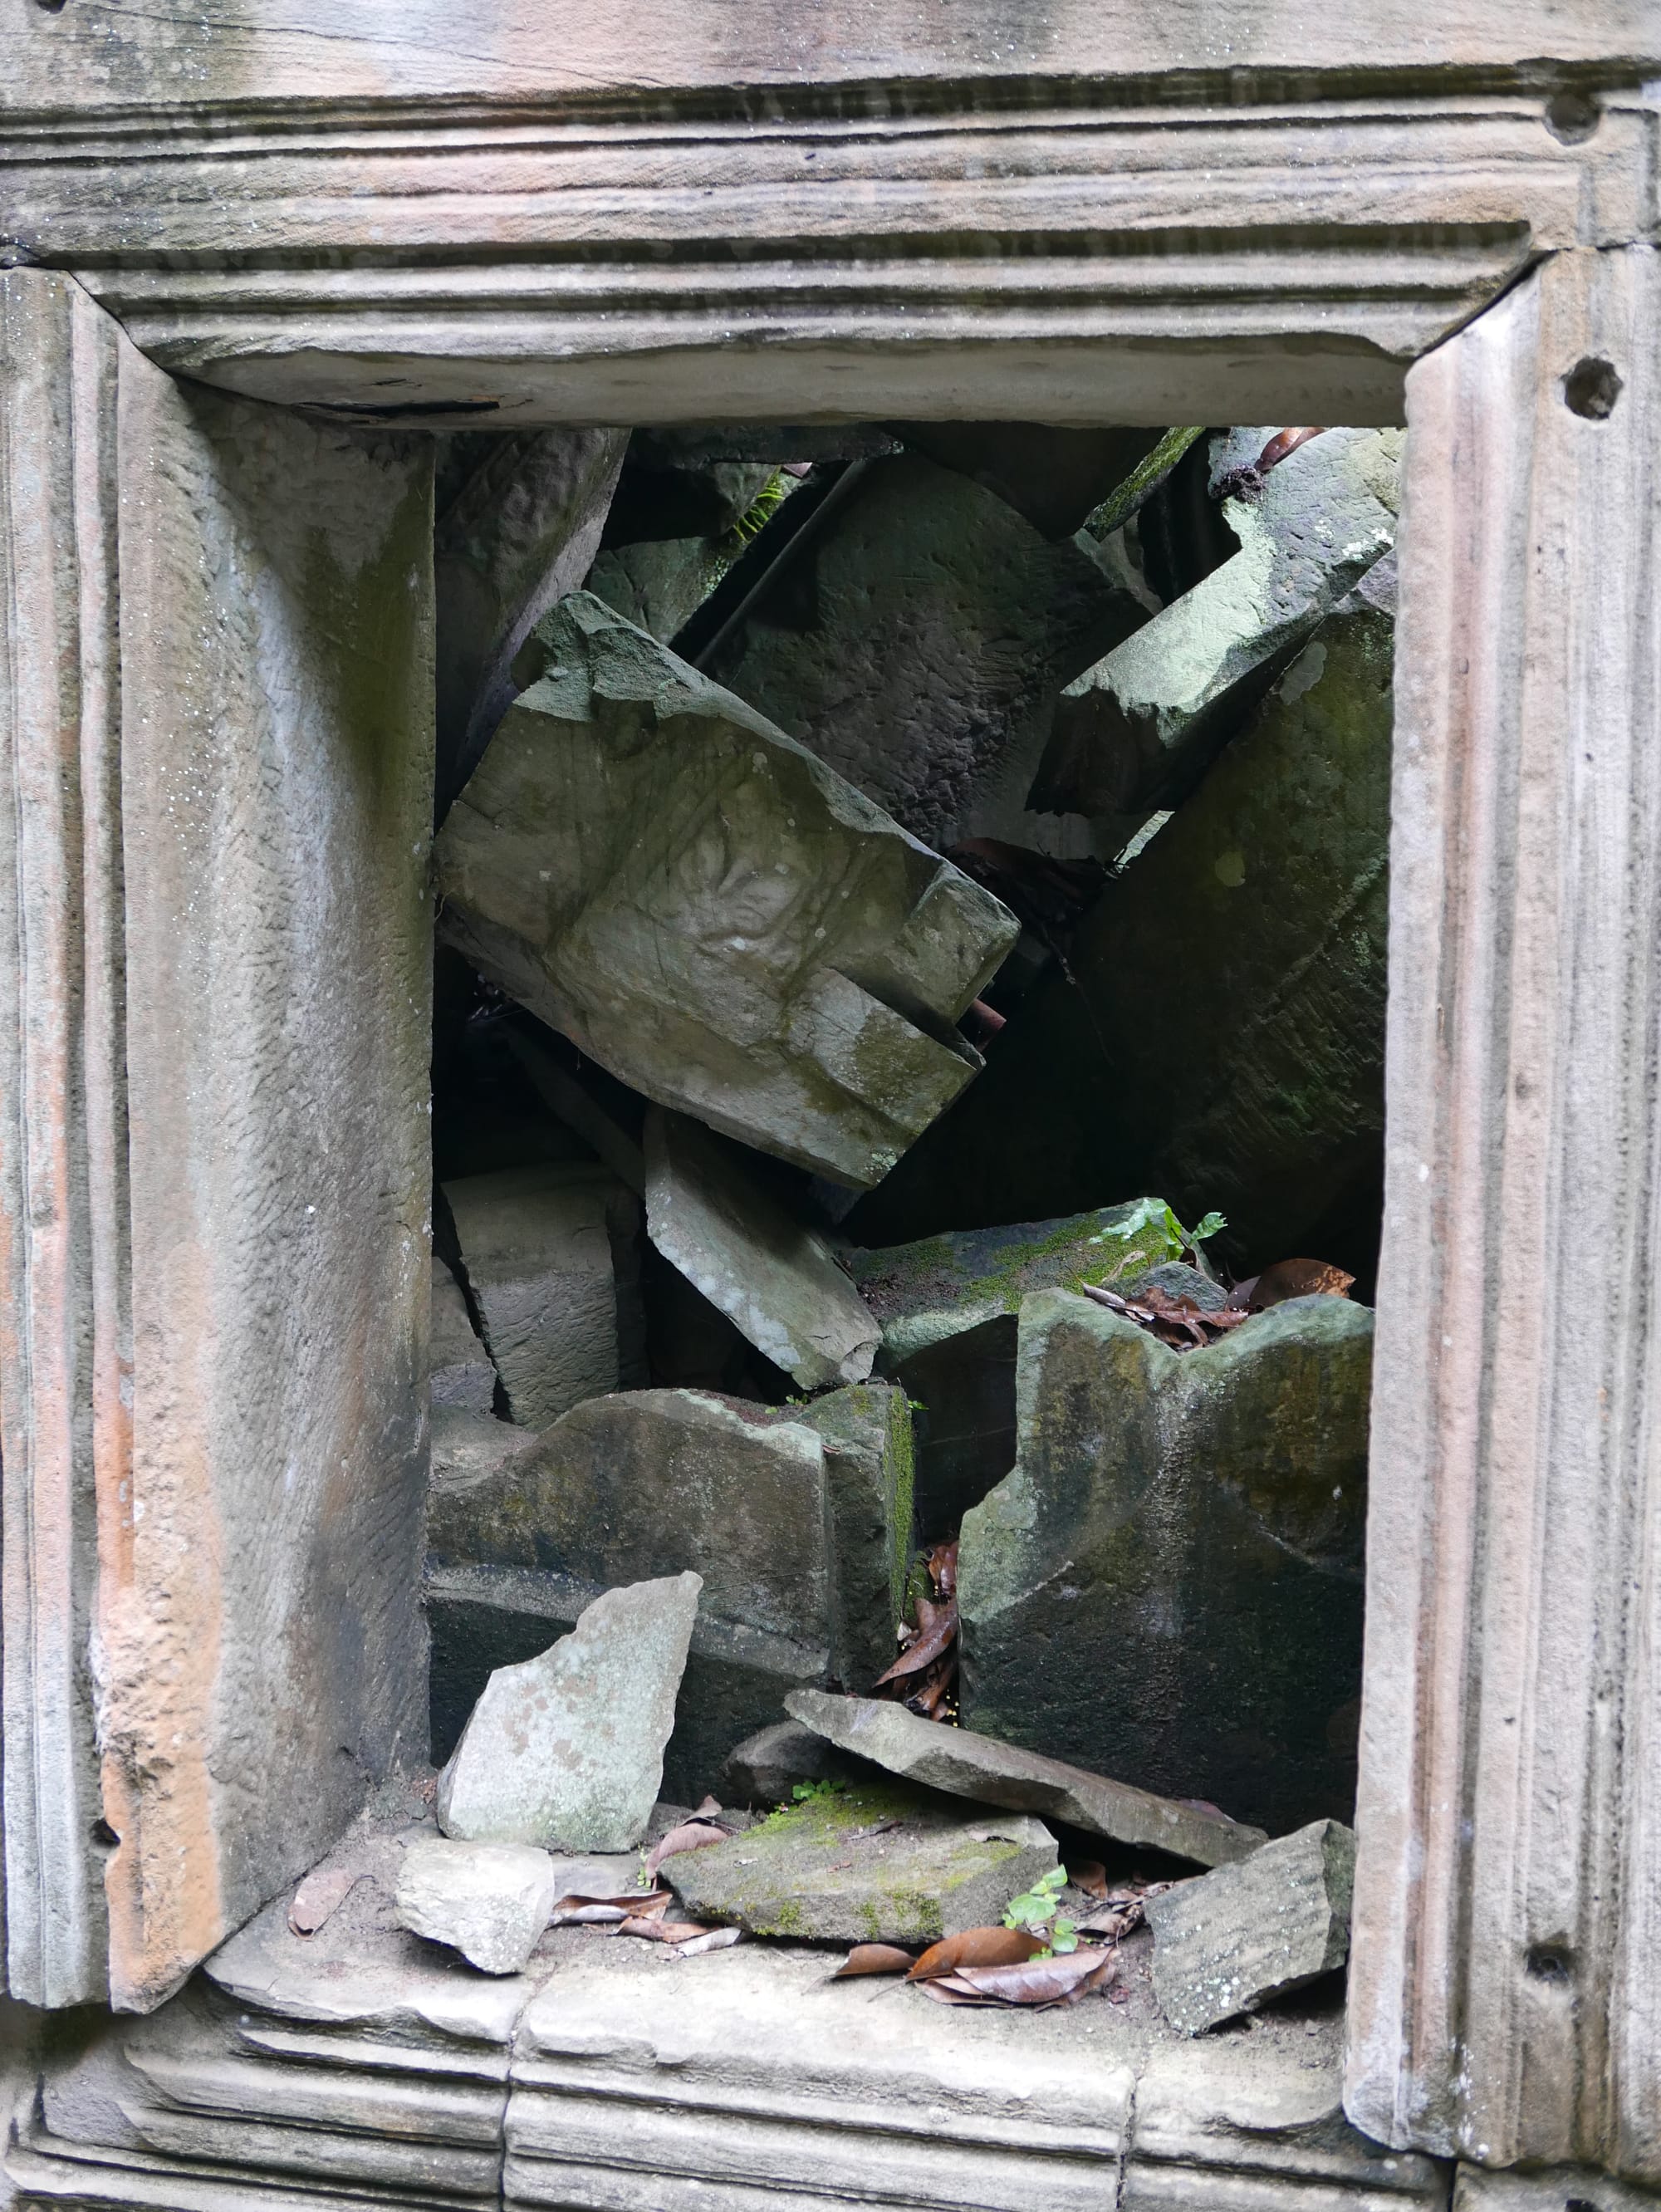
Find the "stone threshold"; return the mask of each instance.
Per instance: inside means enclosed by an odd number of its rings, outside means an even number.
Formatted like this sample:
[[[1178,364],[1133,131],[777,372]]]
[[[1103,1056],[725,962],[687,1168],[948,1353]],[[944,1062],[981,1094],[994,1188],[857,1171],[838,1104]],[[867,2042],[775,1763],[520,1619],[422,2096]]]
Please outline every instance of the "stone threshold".
[[[524,1974],[493,1980],[391,1925],[400,1850],[430,1825],[405,1819],[377,1832],[356,1832],[334,1856],[367,1876],[316,1937],[295,1937],[280,1899],[215,1954],[185,1991],[150,2016],[60,2022],[5,2155],[18,2207],[169,2208],[171,2212],[339,2212],[368,2204],[583,2212],[803,2212],[835,2203],[949,2212],[1389,2212],[1448,2205],[1452,2170],[1436,2160],[1385,2150],[1349,2127],[1340,2108],[1343,2010],[1329,1999],[1186,2042],[1161,2022],[1147,1985],[1145,1935],[1124,1947],[1125,2002],[1094,1997],[1069,2011],[1022,2015],[943,2008],[886,1980],[830,1983],[835,1955],[803,1947],[750,1943],[683,1960],[648,1944],[576,1929],[549,1932]]]

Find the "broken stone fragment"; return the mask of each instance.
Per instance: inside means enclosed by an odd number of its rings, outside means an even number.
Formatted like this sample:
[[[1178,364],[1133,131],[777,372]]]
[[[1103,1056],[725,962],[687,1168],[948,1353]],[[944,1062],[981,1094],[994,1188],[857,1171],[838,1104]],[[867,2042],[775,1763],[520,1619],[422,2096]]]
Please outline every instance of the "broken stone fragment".
[[[791,1800],[796,1785],[850,1778],[851,1764],[823,1735],[800,1722],[789,1720],[771,1723],[735,1747],[723,1764],[719,1799],[724,1805],[775,1805]]]
[[[642,1377],[644,1325],[639,1298],[639,1200],[601,1167],[555,1163],[464,1178],[444,1185],[490,1352],[515,1424],[540,1429],[584,1400]]]
[[[1058,1863],[1055,1841],[1041,1823],[1026,1815],[982,1809],[973,1814],[928,1794],[880,1780],[827,1785],[812,1797],[785,1807],[730,1841],[666,1858],[661,1869],[694,1917],[736,1924],[754,1934],[809,1942],[925,1942],[998,1920],[1006,1905]]]
[[[804,1389],[863,1381],[871,1373],[879,1327],[821,1237],[796,1221],[751,1173],[737,1148],[683,1116],[652,1109],[646,1124],[647,1232],[653,1243],[711,1303],[729,1316],[753,1346]]]
[[[514,693],[513,659],[547,608],[579,585],[595,556],[627,444],[627,432],[606,428],[541,430],[468,441],[464,452],[471,465],[446,495],[433,529],[433,571],[437,637],[437,818],[441,821],[476,763]]]
[[[794,556],[772,603],[766,597],[714,647],[706,664],[712,677],[755,704],[918,837],[942,848],[967,835],[1016,835],[1055,693],[1147,618],[1136,596],[1108,576],[1094,544],[1066,539],[1052,544],[993,491],[913,452],[871,462],[843,480],[815,522],[810,550]]]
[[[446,1837],[597,1851],[628,1850],[643,1837],[662,1781],[664,1757],[701,1586],[700,1577],[688,1572],[607,1591],[584,1611],[572,1632],[536,1659],[493,1674],[439,1781],[435,1813]]]
[[[1143,1908],[1154,1936],[1152,1977],[1155,1992],[1168,2021],[1191,2037],[1306,1985],[1342,1966],[1347,1957],[1356,1846],[1355,1832],[1335,1820],[1322,1820],[1264,1845],[1250,1857],[1148,1899]]]
[[[1203,1312],[1219,1312],[1227,1310],[1230,1296],[1223,1287],[1197,1268],[1179,1261],[1168,1261],[1114,1285],[1127,1299],[1134,1301],[1154,1291],[1172,1300],[1184,1301]]]
[[[746,1142],[858,1188],[874,1184],[980,1065],[952,1026],[983,988],[1018,933],[1013,917],[987,892],[929,852],[811,754],[586,593],[565,599],[537,632],[543,673],[510,709],[437,842],[443,932],[486,975],[635,1089]]]
[[[977,1731],[1170,1795],[1205,1799],[1274,1832],[1347,1808],[1354,1801],[1354,1707],[1360,1680],[1367,1454],[1373,1315],[1334,1296],[1294,1299],[1243,1323],[1217,1344],[1179,1354],[1117,1314],[1064,1291],[1029,1296],[1020,1317],[1016,1467],[964,1520],[958,1566],[964,1722]]]
[[[1014,1810],[1038,1814],[1113,1842],[1153,1847],[1209,1867],[1249,1856],[1264,1841],[1264,1832],[1197,1806],[1164,1798],[961,1728],[943,1727],[885,1699],[835,1697],[811,1689],[791,1692],[785,1707],[796,1720],[843,1752],[864,1759],[914,1784]]]
[[[397,1924],[430,1941],[447,1945],[487,1974],[508,1975],[522,1972],[545,1928],[556,1898],[557,1875],[547,1851],[518,1844],[463,1842],[427,1837],[413,1841],[404,1852],[395,1899]]]
[[[434,1493],[463,1492],[491,1477],[497,1476],[536,1447],[536,1432],[462,1407],[436,1407],[432,1413],[430,1491]]]
[[[1294,451],[1250,495],[1229,498],[1224,510],[1242,549],[1069,685],[1057,702],[1053,730],[1028,801],[1037,810],[1095,815],[1137,815],[1176,806],[1325,616],[1393,544],[1402,431],[1331,430]],[[1249,433],[1259,444],[1273,434]]]
[[[430,1394],[432,1405],[488,1415],[493,1407],[496,1373],[488,1354],[476,1334],[462,1291],[442,1261],[432,1260],[432,1304],[430,1351]]]
[[[1159,428],[1107,428],[1082,429],[1036,423],[976,422],[894,425],[907,448],[922,453],[941,465],[969,477],[1021,514],[1046,538],[1053,541],[1073,536],[1102,502],[1137,474],[1168,434]]]
[[[909,1553],[909,1424],[902,1392],[869,1383],[829,1395],[809,1407],[774,1410],[694,1392],[644,1390],[585,1401],[494,1472],[434,1484],[429,1498],[428,1540],[432,1569],[500,1569],[556,1578],[579,1593],[694,1567],[704,1578],[699,1655],[683,1689],[676,1750],[676,1787],[707,1788],[731,1745],[777,1716],[784,1692],[804,1682],[872,1680],[892,1654],[895,1590]],[[434,1681],[452,1665],[448,1639],[463,1626],[476,1647],[487,1625],[472,1612],[449,1620],[434,1613]]]
[[[1355,1266],[1323,1224],[1344,1222],[1364,1199],[1376,1233],[1381,1159],[1394,632],[1388,602],[1359,589],[1326,619],[1192,796],[1104,893],[1073,937],[1067,975],[1052,973],[1015,1011],[976,1085],[862,1205],[848,1225],[864,1244],[890,1243],[944,1226],[1070,1212],[1114,1190],[1161,1189],[1185,1221],[1215,1206],[1228,1218],[1222,1249],[1271,1258],[1301,1250]]]

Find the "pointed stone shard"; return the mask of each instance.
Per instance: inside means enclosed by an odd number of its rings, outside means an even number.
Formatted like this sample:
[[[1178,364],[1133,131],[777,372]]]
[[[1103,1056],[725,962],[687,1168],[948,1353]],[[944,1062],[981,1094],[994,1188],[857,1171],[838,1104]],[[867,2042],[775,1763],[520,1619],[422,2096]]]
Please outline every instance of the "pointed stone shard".
[[[1028,802],[1043,811],[1139,815],[1179,805],[1247,712],[1306,642],[1325,615],[1394,544],[1401,431],[1329,429],[1273,468],[1254,495],[1227,499],[1224,509],[1242,549],[1068,686],[1057,702],[1054,727]],[[1254,454],[1274,433],[1266,428],[1231,434]]]
[[[640,1376],[644,1329],[639,1295],[639,1200],[601,1167],[554,1163],[462,1178],[444,1186],[490,1351],[514,1423],[541,1429],[585,1399],[603,1395]]]
[[[1359,1683],[1373,1314],[1337,1296],[1296,1298],[1245,1322],[1219,1343],[1178,1354],[1120,1316],[1066,1291],[1039,1291],[1021,1306],[1017,1376],[1018,1458],[1012,1472],[964,1519],[959,1560],[963,1720],[974,1730],[1167,1794],[1209,1800],[1271,1829],[1287,1828],[1351,1802]]]
[[[482,1972],[505,1976],[522,1972],[543,1931],[556,1899],[559,1877],[547,1851],[518,1844],[474,1843],[427,1837],[409,1844],[402,1862],[396,1898],[397,1924],[421,1936],[453,1948]]]
[[[1015,1810],[1035,1813],[1112,1841],[1154,1847],[1209,1867],[1248,1856],[1265,1841],[1264,1832],[1196,1806],[1167,1799],[961,1728],[943,1727],[885,1699],[836,1697],[808,1688],[785,1698],[786,1711],[833,1747],[870,1761],[910,1783]],[[776,1763],[779,1753],[771,1745],[765,1751]]]
[[[536,634],[544,672],[511,708],[437,842],[444,933],[483,973],[633,1087],[759,1148],[859,1188],[873,1185],[981,1064],[952,1027],[996,970],[1018,933],[1015,920],[991,895],[930,852],[800,745],[588,594],[565,599]]]
[[[688,1572],[609,1591],[585,1610],[572,1633],[536,1658],[493,1674],[439,1784],[436,1817],[446,1838],[603,1851],[632,1850],[644,1836],[658,1788],[703,1578]]]
[[[653,1109],[646,1127],[647,1231],[653,1243],[710,1302],[728,1315],[749,1341],[804,1389],[864,1381],[871,1373],[879,1328],[822,1238],[797,1222],[749,1172],[737,1150],[683,1116]]]
[[[435,1257],[432,1261],[432,1307],[430,1350],[430,1398],[433,1408],[446,1407],[488,1416],[493,1407],[496,1373],[488,1353],[475,1332],[463,1292],[447,1267]]]
[[[1354,1831],[1329,1818],[1264,1845],[1249,1857],[1148,1899],[1143,1909],[1154,1936],[1152,1976],[1155,1996],[1170,2022],[1190,2037],[1259,2007],[1341,1966],[1347,1957],[1356,1848]]]

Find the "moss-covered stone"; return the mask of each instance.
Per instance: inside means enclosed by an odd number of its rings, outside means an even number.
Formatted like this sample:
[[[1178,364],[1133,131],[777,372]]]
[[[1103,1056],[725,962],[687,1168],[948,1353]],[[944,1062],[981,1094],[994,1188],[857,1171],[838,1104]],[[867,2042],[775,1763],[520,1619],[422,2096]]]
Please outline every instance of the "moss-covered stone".
[[[1359,1693],[1372,1313],[1340,1297],[1298,1298],[1249,1320],[1214,1346],[1179,1354],[1099,1304],[1062,1292],[1039,1292],[1022,1304],[1017,1382],[1018,1461],[1010,1474],[964,1520],[959,1566],[965,1725],[1158,1793],[1203,1798],[1273,1832],[1351,1810],[1355,1768],[1354,1701]]]
[[[755,1934],[803,1941],[928,1942],[967,1928],[996,1923],[1008,1902],[1058,1863],[1054,1840],[1042,1823],[1028,1815],[976,1809],[900,1785],[874,1780],[821,1788],[726,1843],[672,1856],[663,1867],[689,1911],[700,1917],[737,1924]]]

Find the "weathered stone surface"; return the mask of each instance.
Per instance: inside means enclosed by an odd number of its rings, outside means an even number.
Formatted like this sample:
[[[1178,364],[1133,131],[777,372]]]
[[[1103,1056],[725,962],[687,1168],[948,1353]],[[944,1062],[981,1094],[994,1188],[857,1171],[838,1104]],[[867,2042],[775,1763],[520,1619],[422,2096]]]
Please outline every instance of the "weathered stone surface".
[[[440,1838],[415,1840],[405,1850],[395,1900],[399,1924],[415,1934],[458,1950],[473,1965],[488,1973],[510,1975],[522,1971],[545,1928],[558,1892],[555,1864],[546,1850],[521,1844],[466,1842]]]
[[[662,1869],[694,1916],[739,1925],[756,1934],[816,1942],[924,1942],[998,1920],[1008,1901],[1058,1863],[1054,1839],[1040,1822],[1026,1815],[983,1811],[971,1816],[954,1803],[878,1779],[834,1786],[801,1803],[791,1803],[726,1843],[672,1856]]]
[[[575,1405],[641,1377],[644,1327],[639,1300],[639,1200],[602,1168],[555,1164],[465,1178],[445,1185],[471,1288],[514,1423],[543,1428]]]
[[[1326,1819],[1268,1844],[1245,1859],[1148,1899],[1143,1911],[1154,1933],[1154,1989],[1167,2020],[1191,2036],[1260,2006],[1342,1966],[1347,1955],[1355,1858],[1355,1832],[1336,1820]]]
[[[434,1407],[431,1419],[431,1470],[429,1495],[452,1492],[463,1493],[488,1478],[499,1475],[536,1449],[538,1433],[461,1406]]]
[[[437,1762],[449,1758],[493,1672],[538,1657],[603,1593],[597,1585],[549,1571],[521,1567],[429,1565],[422,1585],[433,1646],[430,1685],[433,1756]],[[718,1620],[700,1609],[676,1704],[675,1728],[664,1754],[663,1794],[675,1802],[693,1806],[709,1793],[722,1796],[722,1765],[733,1746],[779,1713],[790,1690],[828,1678],[830,1652],[822,1642],[812,1646],[738,1622]]]
[[[821,1237],[800,1224],[757,1180],[736,1147],[682,1115],[653,1109],[646,1125],[646,1224],[652,1241],[714,1306],[729,1316],[751,1344],[805,1389],[864,1381],[870,1372],[879,1336],[878,1325]]]
[[[499,1474],[435,1488],[429,1501],[428,1550],[435,1565],[484,1565],[550,1571],[597,1589],[694,1568],[704,1577],[703,1614],[789,1649],[789,1684],[830,1673],[869,1680],[891,1655],[895,1591],[909,1536],[906,1407],[900,1393],[886,1385],[862,1385],[801,1408],[770,1409],[694,1392],[645,1390],[586,1401],[541,1435],[535,1449],[504,1463]],[[734,1729],[717,1756],[779,1711],[776,1683],[767,1704]]]
[[[488,1415],[493,1404],[497,1374],[488,1354],[475,1332],[463,1292],[447,1267],[435,1257],[432,1262],[432,1306],[429,1389],[432,1406]]]
[[[788,610],[761,605],[714,651],[710,672],[762,710],[915,834],[941,847],[968,834],[1008,834],[1010,817],[1017,817],[1046,733],[1050,696],[1146,618],[1133,595],[1110,581],[1088,543],[1049,544],[995,493],[914,453],[868,463],[815,535],[811,555],[791,565]]]
[[[791,1800],[796,1784],[848,1778],[852,1765],[823,1735],[798,1721],[790,1720],[773,1723],[735,1747],[723,1764],[718,1796],[723,1805],[775,1805]]]
[[[1373,1221],[1382,1141],[1393,618],[1358,592],[1328,618],[1195,793],[1105,893],[1077,930],[1068,958],[1076,983],[1054,973],[1015,1011],[974,1088],[861,1206],[848,1226],[865,1243],[889,1243],[955,1224],[1064,1212],[1128,1189],[1161,1189],[1186,1222],[1215,1206],[1230,1223],[1219,1249],[1254,1264],[1300,1250],[1344,1261],[1323,1224],[1342,1216],[1359,1183],[1370,1184]]]
[[[1157,428],[1112,428],[1078,429],[1038,422],[943,422],[894,425],[906,447],[973,479],[1022,515],[1045,538],[1053,541],[1070,537],[1150,454],[1167,434]]]
[[[912,1407],[915,1446],[914,1513],[917,1534],[924,1542],[950,1537],[959,1529],[963,1516],[1010,1471],[1015,1457],[1015,1374],[1018,1328],[1014,1312],[997,1316],[925,1346],[893,1364],[891,1370]]]
[[[1117,647],[1064,692],[1029,802],[1037,808],[1100,815],[1148,812],[1179,805],[1255,702],[1331,607],[1393,544],[1403,432],[1329,429],[1275,466],[1255,492],[1226,500],[1225,511],[1242,550]],[[1242,434],[1254,454],[1275,433],[1266,429]]]
[[[441,820],[468,780],[514,696],[513,661],[539,619],[557,599],[578,586],[595,555],[628,441],[626,430],[561,428],[470,439],[463,460],[473,465],[453,488],[434,526],[433,569],[437,613],[438,817]]]
[[[885,1699],[839,1698],[810,1689],[792,1692],[785,1704],[794,1718],[843,1751],[868,1760],[915,1784],[1015,1810],[1037,1814],[1115,1842],[1152,1846],[1209,1867],[1246,1857],[1264,1841],[1264,1832],[1213,1812],[1149,1793],[964,1729],[941,1726]]]
[[[1216,1345],[1179,1354],[1122,1317],[1065,1291],[1044,1291],[1023,1303],[1017,1380],[1019,1448],[1016,1468],[964,1521],[959,1568],[965,1723],[979,1731],[1172,1795],[1201,1797],[1275,1831],[1350,1808],[1354,1776],[1354,1701],[1359,1691],[1372,1313],[1340,1297],[1294,1299],[1245,1322]]]
[[[1179,1255],[1184,1247],[1180,1225],[1162,1200],[1147,1198],[1063,1218],[947,1233],[889,1248],[850,1252],[848,1271],[882,1325],[883,1358],[896,1364],[923,1348],[1003,1315],[1015,1315],[1028,1291],[1112,1284]]]
[[[1205,1312],[1219,1312],[1228,1305],[1228,1291],[1198,1269],[1182,1262],[1172,1261],[1150,1268],[1146,1274],[1129,1279],[1115,1286],[1128,1298],[1134,1300],[1148,1291],[1155,1290],[1169,1298],[1183,1300]]]
[[[627,1850],[640,1841],[656,1800],[701,1581],[688,1573],[609,1590],[585,1611],[571,1634],[537,1658],[493,1675],[439,1780],[436,1814],[444,1833],[465,1839],[528,1843],[593,1850]]]
[[[974,1072],[978,1055],[924,1030],[945,1031],[981,990],[1017,933],[1013,918],[986,892],[928,852],[803,747],[587,594],[573,594],[537,633],[544,673],[514,704],[438,842],[444,930],[482,972],[639,1091],[757,1146],[859,1188],[873,1183]]]

